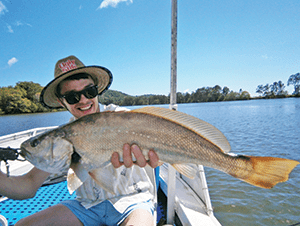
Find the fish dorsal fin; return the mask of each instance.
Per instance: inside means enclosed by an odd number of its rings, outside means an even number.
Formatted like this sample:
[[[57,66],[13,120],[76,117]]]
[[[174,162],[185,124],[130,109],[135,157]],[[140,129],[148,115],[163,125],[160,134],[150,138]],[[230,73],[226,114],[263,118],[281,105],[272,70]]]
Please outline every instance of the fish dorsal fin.
[[[228,141],[222,132],[210,124],[200,119],[182,112],[166,109],[168,108],[150,107],[145,107],[137,109],[130,111],[133,112],[142,113],[160,117],[178,124],[198,134],[212,143],[221,149],[224,153],[228,153],[231,149]]]

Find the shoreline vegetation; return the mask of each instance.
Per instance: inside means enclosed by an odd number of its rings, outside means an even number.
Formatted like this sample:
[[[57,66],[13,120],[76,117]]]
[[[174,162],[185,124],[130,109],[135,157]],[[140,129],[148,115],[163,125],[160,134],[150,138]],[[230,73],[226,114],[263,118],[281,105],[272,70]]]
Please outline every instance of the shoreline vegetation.
[[[300,72],[289,77],[287,85],[294,85],[294,91],[292,95],[288,94],[282,81],[275,82],[271,84],[262,85],[258,85],[256,91],[260,95],[256,97],[251,97],[249,92],[241,89],[237,92],[231,90],[226,86],[222,88],[218,85],[211,87],[205,87],[199,88],[191,93],[185,93],[177,92],[177,103],[195,103],[208,102],[231,101],[261,99],[290,98],[291,97],[300,97]],[[50,109],[43,107],[39,100],[40,94],[43,88],[40,84],[32,82],[28,82],[18,82],[14,87],[10,86],[6,87],[0,87],[0,115],[49,112],[63,111],[65,109]],[[158,95],[148,94],[137,96],[128,95],[119,91],[109,90],[99,97],[99,103],[106,105],[113,103],[122,106],[147,105],[169,104],[170,99],[170,95]]]

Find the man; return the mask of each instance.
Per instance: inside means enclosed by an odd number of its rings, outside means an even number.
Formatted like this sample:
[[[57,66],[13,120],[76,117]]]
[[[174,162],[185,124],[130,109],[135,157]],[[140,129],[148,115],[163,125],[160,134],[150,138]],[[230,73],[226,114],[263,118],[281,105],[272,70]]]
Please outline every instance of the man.
[[[76,191],[77,196],[76,200],[69,200],[41,211],[19,221],[16,225],[70,225],[74,226],[81,225],[119,225],[123,226],[128,225],[153,225],[153,216],[155,197],[155,187],[153,183],[153,168],[158,165],[158,157],[154,151],[149,151],[149,159],[148,164],[152,167],[146,166],[147,162],[137,145],[124,144],[123,149],[123,162],[120,162],[118,152],[114,153],[111,158],[111,164],[103,168],[102,172],[103,178],[107,177],[114,176],[115,180],[110,184],[105,189],[94,182],[92,178],[87,179]],[[85,115],[100,112],[97,94],[98,95],[108,89],[112,81],[112,74],[108,69],[97,66],[86,66],[78,59],[74,56],[70,56],[58,61],[55,67],[55,79],[50,82],[43,90],[41,94],[41,103],[50,108],[55,108],[64,107],[77,119]],[[24,175],[16,177],[7,177],[0,171],[0,193],[10,198],[17,199],[25,199],[33,197],[38,189],[50,174],[34,167],[31,171]],[[130,154],[133,153],[136,159],[135,165]],[[118,192],[111,193],[110,189]]]

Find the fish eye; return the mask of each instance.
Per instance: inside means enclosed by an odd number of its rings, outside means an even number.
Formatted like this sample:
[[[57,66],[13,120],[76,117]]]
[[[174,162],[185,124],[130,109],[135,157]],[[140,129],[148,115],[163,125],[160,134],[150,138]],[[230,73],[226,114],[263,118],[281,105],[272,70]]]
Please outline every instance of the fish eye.
[[[30,142],[31,147],[35,147],[40,143],[38,139],[35,139]]]

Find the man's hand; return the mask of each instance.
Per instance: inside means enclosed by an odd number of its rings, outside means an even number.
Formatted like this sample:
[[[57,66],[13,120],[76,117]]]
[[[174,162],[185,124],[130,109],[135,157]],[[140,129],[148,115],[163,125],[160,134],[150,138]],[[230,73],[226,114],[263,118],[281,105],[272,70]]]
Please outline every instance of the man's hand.
[[[118,168],[123,165],[125,165],[125,167],[129,168],[134,164],[135,164],[141,167],[145,167],[148,163],[152,168],[154,168],[160,165],[159,159],[158,156],[154,150],[150,150],[148,154],[150,160],[146,161],[146,160],[140,149],[137,145],[134,144],[130,146],[129,144],[124,144],[123,149],[123,162],[120,162],[119,154],[116,152],[112,154],[111,161],[112,165],[116,168]],[[131,153],[133,153],[136,159],[135,163],[133,162]]]

